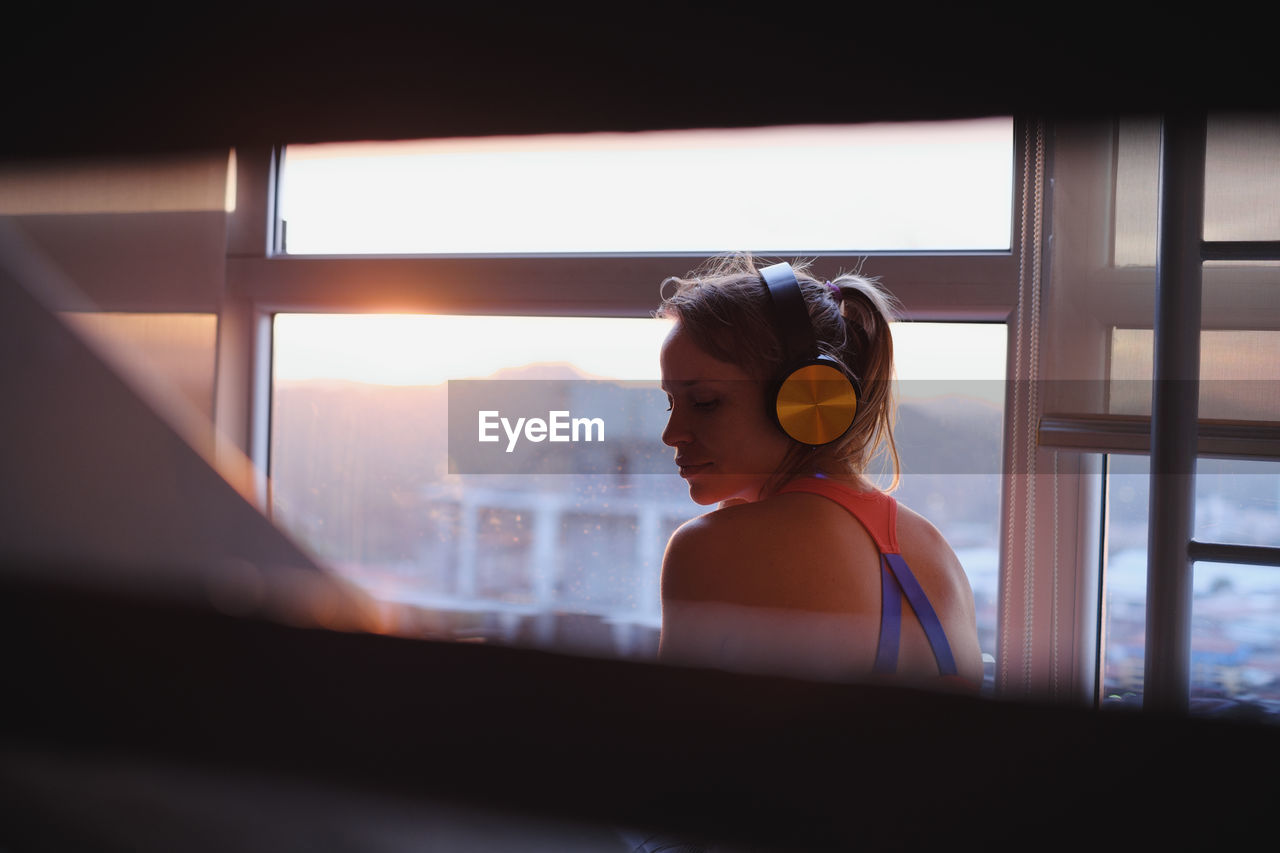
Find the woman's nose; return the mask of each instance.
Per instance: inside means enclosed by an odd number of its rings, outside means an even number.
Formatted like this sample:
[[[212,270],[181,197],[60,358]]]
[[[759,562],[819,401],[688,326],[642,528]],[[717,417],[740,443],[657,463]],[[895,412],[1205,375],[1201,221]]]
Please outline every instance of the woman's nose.
[[[662,441],[669,446],[675,447],[680,445],[689,443],[691,437],[682,417],[673,409],[669,415],[667,424],[662,433]]]

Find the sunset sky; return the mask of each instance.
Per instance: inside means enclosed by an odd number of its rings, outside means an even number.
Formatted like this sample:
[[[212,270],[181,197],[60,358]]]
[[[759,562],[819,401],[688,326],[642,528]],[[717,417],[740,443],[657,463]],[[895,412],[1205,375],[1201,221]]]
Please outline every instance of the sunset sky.
[[[337,379],[389,385],[432,385],[451,379],[482,378],[501,368],[536,363],[569,363],[594,376],[630,380],[658,380],[657,354],[670,323],[655,319],[498,317],[409,315],[292,315],[276,316],[274,376],[276,380]],[[1004,375],[1006,332],[1003,324],[897,323],[894,328],[897,369],[899,380],[1001,380]]]

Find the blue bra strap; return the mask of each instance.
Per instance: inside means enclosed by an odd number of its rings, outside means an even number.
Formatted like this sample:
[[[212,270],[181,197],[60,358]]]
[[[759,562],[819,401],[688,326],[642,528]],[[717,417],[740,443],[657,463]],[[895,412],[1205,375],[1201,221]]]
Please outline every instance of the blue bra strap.
[[[889,567],[886,555],[882,555],[881,565],[882,579],[882,613],[877,653],[873,672],[879,674],[891,674],[896,672],[899,640],[901,629],[901,589]]]
[[[952,653],[939,619],[918,582],[900,554],[885,554],[882,558],[882,564],[887,563],[901,587],[924,630],[931,646],[941,675],[957,675],[957,670]]]
[[[957,675],[957,670],[952,653],[939,619],[918,582],[900,554],[883,554],[881,563],[882,575],[882,617],[876,659],[872,672],[879,674],[890,674],[896,672],[901,623],[901,598],[904,593],[926,633],[941,675]]]

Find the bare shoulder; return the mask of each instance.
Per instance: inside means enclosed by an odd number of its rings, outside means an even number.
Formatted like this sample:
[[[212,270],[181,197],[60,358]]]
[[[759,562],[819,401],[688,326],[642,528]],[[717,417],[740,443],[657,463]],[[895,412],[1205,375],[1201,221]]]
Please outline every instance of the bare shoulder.
[[[923,515],[900,503],[898,507],[897,531],[900,549],[909,565],[937,576],[948,587],[952,587],[966,601],[972,601],[972,595],[966,574],[954,550],[943,534]]]
[[[924,516],[899,501],[897,517],[899,544],[905,548],[910,541],[919,549],[936,553],[937,557],[956,559],[954,552],[944,535]]]
[[[767,540],[766,531],[775,528],[778,522],[776,510],[765,502],[722,507],[683,523],[671,536],[664,554],[662,572],[662,595],[664,599],[699,600],[723,600],[731,594],[734,573],[725,571],[726,566],[740,565],[748,555],[757,555]]]
[[[684,523],[676,530],[671,539],[671,546],[680,548],[719,547],[738,541],[744,536],[750,539],[763,536],[774,524],[784,521],[793,514],[787,502],[775,499],[725,506],[705,513]]]
[[[663,562],[662,593],[664,600],[716,600],[771,607],[857,610],[873,591],[878,600],[878,573],[847,572],[847,567],[861,558],[874,568],[877,558],[873,542],[861,526],[850,522],[847,512],[829,499],[810,494],[794,493],[775,496],[763,501],[720,508],[685,523],[671,537]],[[833,554],[843,555],[839,560],[832,559]]]

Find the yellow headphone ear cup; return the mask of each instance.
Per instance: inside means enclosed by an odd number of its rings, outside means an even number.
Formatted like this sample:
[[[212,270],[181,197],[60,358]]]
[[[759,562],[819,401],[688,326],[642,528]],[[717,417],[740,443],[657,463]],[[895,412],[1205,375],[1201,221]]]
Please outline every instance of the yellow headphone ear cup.
[[[820,363],[810,363],[791,372],[781,384],[776,396],[775,411],[779,425],[794,440],[811,445],[822,445],[840,438],[852,425],[857,409],[857,395],[853,384],[843,372],[833,365]]]

